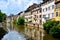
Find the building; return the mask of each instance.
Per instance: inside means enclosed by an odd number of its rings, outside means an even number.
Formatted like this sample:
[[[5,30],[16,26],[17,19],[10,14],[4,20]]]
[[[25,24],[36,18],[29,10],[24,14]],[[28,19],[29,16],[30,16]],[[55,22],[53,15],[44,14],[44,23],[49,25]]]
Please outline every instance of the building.
[[[41,16],[41,9],[39,4],[35,4],[35,3],[28,8],[27,9],[25,12],[25,22],[27,22],[35,24],[41,24],[42,23]]]
[[[55,0],[55,9],[54,18],[56,21],[60,21],[60,0]]]
[[[24,12],[22,11],[18,13],[17,16],[17,22],[19,17],[24,17]]]
[[[11,22],[10,17],[11,16],[7,16],[6,19],[7,19],[6,22],[9,23]]]
[[[24,11],[22,11],[17,14],[18,16],[18,18],[24,16]]]
[[[6,17],[8,18],[5,19],[7,19],[6,22],[9,23],[13,23],[14,17],[13,19],[13,14],[9,14],[11,15]]]
[[[54,9],[55,1],[53,0],[46,0],[48,1],[44,1],[41,3],[42,15],[42,24],[46,22],[46,20],[49,20],[53,18],[54,13]]]

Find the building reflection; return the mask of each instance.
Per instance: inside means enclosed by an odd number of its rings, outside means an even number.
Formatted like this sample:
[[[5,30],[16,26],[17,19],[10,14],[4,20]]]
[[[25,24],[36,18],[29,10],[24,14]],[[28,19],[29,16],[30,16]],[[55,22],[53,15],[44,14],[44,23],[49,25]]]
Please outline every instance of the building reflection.
[[[30,24],[25,24],[25,34],[32,40],[43,40],[44,32],[43,28],[40,27],[42,26],[39,26],[35,24],[36,25]]]

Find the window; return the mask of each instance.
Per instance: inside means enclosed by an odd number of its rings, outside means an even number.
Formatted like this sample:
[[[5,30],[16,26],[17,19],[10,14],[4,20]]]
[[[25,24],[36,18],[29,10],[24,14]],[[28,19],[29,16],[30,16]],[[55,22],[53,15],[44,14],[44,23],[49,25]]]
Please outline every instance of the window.
[[[48,18],[50,18],[50,14],[48,14]]]
[[[44,8],[43,11],[44,13]]]
[[[32,11],[31,14],[32,16]]]
[[[48,10],[50,10],[50,7],[48,7]]]
[[[42,24],[42,20],[40,20],[40,24]]]
[[[41,14],[40,17],[41,19]]]
[[[38,16],[35,17],[38,18]]]
[[[52,18],[54,14],[55,13],[52,13]]]
[[[47,17],[45,16],[47,15],[43,15],[43,18]]]
[[[58,16],[58,12],[56,12],[56,18]]]
[[[34,15],[35,17],[36,19],[36,15]]]
[[[52,9],[54,9],[54,5],[52,5]]]
[[[56,4],[56,10],[58,8],[58,4]]]
[[[57,3],[56,5],[56,9],[60,7],[60,3]]]
[[[47,12],[47,7],[46,10]]]

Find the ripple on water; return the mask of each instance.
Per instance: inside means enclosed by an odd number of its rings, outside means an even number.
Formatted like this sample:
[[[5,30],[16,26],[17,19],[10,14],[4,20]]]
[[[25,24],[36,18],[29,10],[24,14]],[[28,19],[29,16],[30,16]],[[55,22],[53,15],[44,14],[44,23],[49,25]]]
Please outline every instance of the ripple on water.
[[[26,38],[22,35],[15,31],[12,31],[8,33],[1,39],[4,40],[26,40]]]

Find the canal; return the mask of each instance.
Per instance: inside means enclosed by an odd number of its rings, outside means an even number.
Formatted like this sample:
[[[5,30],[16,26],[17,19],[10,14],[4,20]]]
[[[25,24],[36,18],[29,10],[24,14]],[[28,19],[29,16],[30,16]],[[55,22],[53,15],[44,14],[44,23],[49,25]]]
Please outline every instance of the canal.
[[[4,37],[0,40],[27,40],[27,38],[24,34],[24,26],[19,26],[8,23],[7,25],[3,26],[3,29],[6,31],[8,32],[3,36]]]
[[[8,32],[3,37],[1,40],[58,40],[47,34],[47,33],[43,33],[43,31],[40,31],[37,29],[34,28],[33,29],[30,29],[31,26],[26,26],[26,25],[14,25],[9,23],[7,25],[5,25],[3,27],[4,30]],[[27,27],[28,27],[28,28]],[[30,29],[30,30],[29,29]]]

